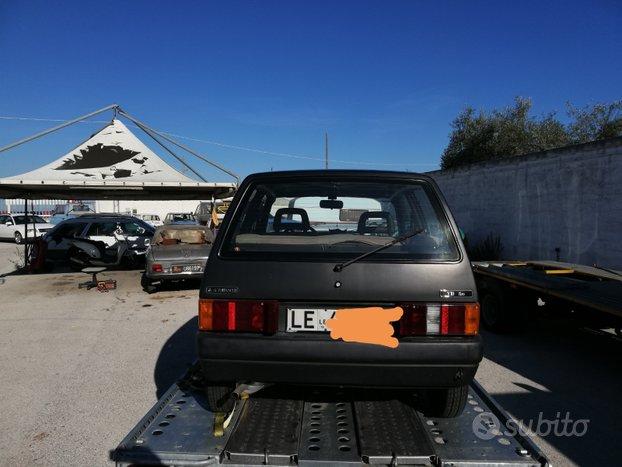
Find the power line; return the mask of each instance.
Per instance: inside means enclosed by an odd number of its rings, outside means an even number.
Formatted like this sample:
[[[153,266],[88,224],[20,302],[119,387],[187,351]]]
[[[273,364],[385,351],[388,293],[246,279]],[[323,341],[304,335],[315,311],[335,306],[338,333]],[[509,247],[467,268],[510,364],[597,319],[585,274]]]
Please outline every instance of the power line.
[[[279,157],[294,159],[310,160],[322,162],[326,162],[326,157],[322,157],[270,151],[258,148],[229,144],[212,140],[208,140],[181,135],[161,130],[156,130],[168,136],[190,141],[203,143],[225,148]],[[397,167],[410,166],[433,167],[437,167],[439,164],[421,163],[391,163],[364,161],[340,160],[331,158],[332,162],[344,164],[357,165]],[[0,116],[0,120],[52,122],[66,122],[66,119],[58,119],[20,116]],[[78,123],[109,123],[109,120],[85,120]],[[140,128],[133,123],[129,125],[135,128]]]

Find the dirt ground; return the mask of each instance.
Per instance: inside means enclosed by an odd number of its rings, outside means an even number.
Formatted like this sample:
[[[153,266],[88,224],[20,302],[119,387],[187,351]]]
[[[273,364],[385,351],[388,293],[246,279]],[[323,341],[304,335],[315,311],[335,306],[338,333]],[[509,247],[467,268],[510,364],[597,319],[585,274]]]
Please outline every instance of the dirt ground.
[[[115,278],[119,289],[107,293],[79,290],[76,284],[88,278],[82,273],[68,273],[19,276],[9,275],[0,287],[0,408],[0,465],[110,465],[109,452],[125,435],[195,358],[194,339],[198,291],[195,284],[184,290],[167,290],[151,295],[144,293],[139,286],[140,271],[116,271],[102,274],[101,278]],[[589,419],[588,432],[582,437],[547,436],[534,438],[555,465],[613,465],[618,463],[617,441],[622,430],[622,408],[619,403],[621,384],[622,353],[620,340],[587,332],[552,321],[537,322],[529,332],[502,336],[485,333],[485,356],[476,378],[513,416],[527,424],[530,420],[563,418],[567,411],[572,420]],[[0,260],[4,266],[15,245],[0,243]]]

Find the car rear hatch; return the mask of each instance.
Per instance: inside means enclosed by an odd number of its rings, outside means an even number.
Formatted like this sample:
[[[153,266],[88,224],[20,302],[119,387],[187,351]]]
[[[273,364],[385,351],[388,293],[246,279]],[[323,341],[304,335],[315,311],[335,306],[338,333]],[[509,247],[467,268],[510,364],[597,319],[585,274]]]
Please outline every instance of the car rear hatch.
[[[322,324],[336,310],[347,308],[396,307],[415,310],[404,314],[437,316],[441,327],[444,315],[449,325],[455,309],[447,305],[476,303],[477,299],[474,279],[457,228],[434,182],[427,177],[414,174],[325,171],[281,174],[261,174],[247,178],[236,195],[214,246],[217,253],[209,258],[200,296],[206,300],[241,302],[240,311],[246,306],[243,302],[268,302],[278,307],[278,331],[292,333],[322,331]],[[306,321],[310,329],[299,327]],[[237,309],[234,302],[227,310]]]

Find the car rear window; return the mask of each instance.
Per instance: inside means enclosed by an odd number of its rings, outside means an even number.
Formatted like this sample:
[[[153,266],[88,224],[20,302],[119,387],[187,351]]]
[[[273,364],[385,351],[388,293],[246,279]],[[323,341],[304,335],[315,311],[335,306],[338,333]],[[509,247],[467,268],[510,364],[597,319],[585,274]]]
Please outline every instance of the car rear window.
[[[419,234],[373,255],[368,260],[412,260],[451,261],[459,258],[457,245],[440,202],[431,186],[425,181],[396,181],[392,179],[340,180],[319,178],[280,182],[257,183],[247,189],[229,226],[221,250],[221,256],[269,259],[286,259],[351,257],[367,252],[394,239],[421,230]]]

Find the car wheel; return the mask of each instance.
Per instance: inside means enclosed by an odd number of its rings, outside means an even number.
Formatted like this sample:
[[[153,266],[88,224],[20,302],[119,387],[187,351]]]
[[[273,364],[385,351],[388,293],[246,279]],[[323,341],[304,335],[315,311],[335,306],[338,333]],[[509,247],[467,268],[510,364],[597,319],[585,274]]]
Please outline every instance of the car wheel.
[[[207,403],[208,409],[212,412],[228,413],[233,409],[235,402],[235,397],[233,393],[234,385],[208,385],[206,389]]]
[[[453,418],[458,416],[463,412],[468,396],[468,385],[461,386],[443,389],[431,389],[426,391],[426,402],[424,412],[426,416],[442,418]]]
[[[141,285],[144,291],[150,294],[158,291],[158,287],[153,284],[151,280],[147,277],[145,273],[143,273],[141,277]]]
[[[23,237],[21,233],[19,232],[15,232],[14,236],[14,240],[16,244],[22,244],[23,242]]]

